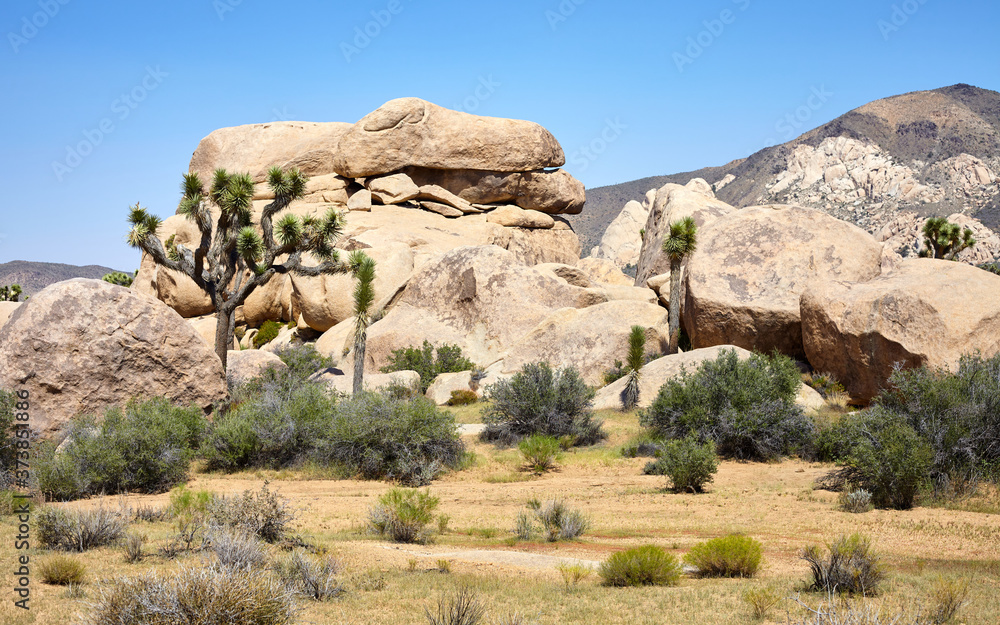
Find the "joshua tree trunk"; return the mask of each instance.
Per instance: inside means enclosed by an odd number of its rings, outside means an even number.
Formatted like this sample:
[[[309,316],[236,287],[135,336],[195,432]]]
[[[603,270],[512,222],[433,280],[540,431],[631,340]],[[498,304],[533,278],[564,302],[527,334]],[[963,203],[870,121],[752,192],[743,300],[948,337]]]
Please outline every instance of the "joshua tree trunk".
[[[354,344],[354,371],[352,395],[357,397],[363,390],[364,368],[366,353],[366,331],[362,330],[359,334],[356,334]]]
[[[671,260],[669,319],[669,339],[668,354],[678,354],[678,349],[680,329],[680,293],[681,259]]]
[[[234,310],[229,310],[230,306],[224,306],[217,312],[217,322],[215,340],[215,351],[221,361],[224,371],[227,371],[228,351],[231,349],[233,333]]]

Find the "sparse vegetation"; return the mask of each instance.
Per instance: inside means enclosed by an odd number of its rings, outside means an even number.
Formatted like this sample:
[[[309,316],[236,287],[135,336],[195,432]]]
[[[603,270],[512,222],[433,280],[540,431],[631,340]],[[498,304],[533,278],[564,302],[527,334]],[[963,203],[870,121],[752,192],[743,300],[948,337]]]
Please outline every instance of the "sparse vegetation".
[[[102,507],[91,510],[69,510],[50,506],[42,508],[36,513],[38,541],[43,547],[68,551],[82,552],[102,546],[116,544],[123,537],[128,523],[118,514]]]
[[[689,216],[669,224],[669,231],[662,244],[662,251],[670,261],[670,294],[669,317],[669,343],[668,354],[678,354],[680,334],[681,273],[683,261],[695,251],[697,246],[697,227],[693,218]]]
[[[645,545],[613,554],[600,565],[598,572],[604,585],[618,587],[653,585],[668,586],[676,585],[681,578],[682,568],[677,558],[659,547],[652,545]]]
[[[589,522],[583,514],[578,510],[571,509],[560,500],[549,500],[544,502],[534,499],[526,503],[530,513],[523,511],[516,518],[515,535],[521,540],[531,540],[539,531],[535,521],[540,525],[540,532],[548,542],[574,539],[583,534],[589,528]]]
[[[439,597],[435,613],[425,608],[425,615],[430,625],[479,625],[484,619],[486,615],[486,607],[475,591],[468,587],[463,586],[454,595]]]
[[[275,543],[286,537],[290,530],[290,525],[296,517],[287,500],[276,491],[271,491],[266,482],[259,491],[246,490],[241,495],[230,497],[214,497],[207,506],[207,518],[210,524],[244,532],[269,543]]]
[[[684,557],[685,562],[695,567],[697,575],[704,577],[736,577],[749,578],[755,576],[761,565],[763,558],[763,547],[760,542],[748,536],[740,534],[733,534],[728,536],[712,539],[694,546]]]
[[[628,411],[634,409],[638,403],[640,390],[639,385],[640,371],[644,363],[644,351],[646,339],[646,333],[645,328],[638,326],[632,326],[628,339],[627,372],[627,382],[621,396],[623,410]]]
[[[749,588],[742,593],[741,598],[747,605],[750,609],[751,616],[757,620],[764,619],[769,614],[770,610],[778,604],[783,598],[772,586],[768,585]]]
[[[207,533],[207,542],[211,551],[216,557],[216,562],[219,567],[226,568],[248,569],[259,568],[263,566],[268,559],[260,540],[254,535],[242,529],[232,529],[225,527],[214,527]]]
[[[536,434],[523,439],[519,444],[518,448],[531,470],[540,474],[552,469],[561,449],[559,440],[553,437]]]
[[[433,513],[440,503],[440,499],[428,491],[422,492],[415,489],[394,488],[379,497],[379,503],[368,512],[368,527],[372,533],[389,538],[396,542],[411,543],[423,543],[429,541],[430,533],[425,527],[433,521]]]
[[[133,277],[122,272],[111,272],[103,276],[102,280],[111,284],[128,288],[133,284]]]
[[[8,285],[0,286],[0,302],[18,302],[23,290],[19,284]]]
[[[715,444],[712,440],[700,444],[692,435],[685,438],[668,441],[656,449],[657,460],[646,465],[644,473],[655,475],[666,475],[670,480],[672,490],[676,492],[687,492],[698,493],[703,492],[705,485],[711,482],[718,468]]]
[[[492,401],[483,412],[483,421],[488,425],[481,436],[482,440],[509,446],[532,434],[541,434],[554,437],[573,436],[575,445],[591,445],[607,437],[601,428],[601,422],[593,418],[591,407],[595,391],[585,385],[578,372],[573,367],[554,371],[548,363],[528,363],[510,379],[502,380],[486,389],[487,397]]]
[[[560,573],[567,590],[569,590],[576,586],[583,580],[587,578],[593,573],[593,569],[585,565],[577,563],[572,564],[563,562],[556,567]]]
[[[855,533],[850,535],[844,535],[827,545],[828,556],[824,558],[818,545],[807,547],[800,556],[809,563],[812,577],[809,589],[827,593],[837,593],[858,594],[869,596],[878,594],[886,573],[880,557],[873,548],[870,537]]]
[[[441,374],[473,370],[477,367],[468,359],[463,356],[461,350],[458,346],[445,344],[435,348],[429,341],[425,340],[421,348],[411,347],[396,350],[392,352],[390,363],[380,369],[384,373],[406,370],[415,371],[420,375],[421,383],[421,393],[425,393],[437,376]]]
[[[871,511],[874,507],[872,503],[872,497],[869,491],[862,489],[845,489],[840,494],[838,498],[838,504],[843,511],[859,514]]]
[[[84,583],[86,578],[86,566],[77,558],[64,555],[54,555],[43,560],[39,566],[39,573],[44,583],[54,585],[60,585],[64,586]]]
[[[340,596],[343,591],[343,587],[339,582],[337,576],[340,569],[339,563],[329,555],[316,558],[311,557],[301,550],[295,550],[286,558],[278,562],[277,571],[287,587],[312,600],[319,601],[326,601]]]

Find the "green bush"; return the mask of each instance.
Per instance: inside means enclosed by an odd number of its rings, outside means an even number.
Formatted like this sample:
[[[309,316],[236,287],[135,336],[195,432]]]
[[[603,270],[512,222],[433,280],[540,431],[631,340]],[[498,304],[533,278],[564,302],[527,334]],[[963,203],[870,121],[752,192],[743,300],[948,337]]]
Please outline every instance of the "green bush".
[[[760,568],[763,556],[763,548],[761,543],[750,537],[739,534],[733,534],[728,536],[712,539],[694,546],[684,557],[685,562],[695,567],[698,575],[704,577],[738,577],[749,578],[754,576]]]
[[[880,508],[908,509],[913,506],[915,498],[926,479],[932,464],[933,454],[930,445],[907,424],[898,422],[887,422],[881,429],[872,432],[860,440],[844,460],[844,475],[848,484],[856,489],[863,489],[871,492],[873,505]]]
[[[253,346],[258,349],[269,343],[278,337],[283,327],[282,325],[272,320],[266,320],[259,329],[253,340]]]
[[[812,577],[810,589],[828,593],[837,593],[860,594],[868,596],[877,594],[886,574],[879,555],[873,549],[870,538],[856,533],[851,535],[843,535],[827,546],[829,552],[828,557],[824,558],[818,546],[807,547],[800,556],[809,563]]]
[[[182,568],[177,574],[165,575],[154,570],[135,577],[116,578],[107,585],[82,622],[86,625],[111,625],[123,623],[137,623],[161,625],[229,625],[236,622],[245,625],[291,625],[296,619],[295,595],[269,573],[260,569],[208,568]]]
[[[433,513],[440,503],[439,498],[427,492],[410,489],[393,488],[379,498],[379,503],[369,511],[368,525],[371,533],[390,538],[396,542],[413,543],[425,543],[429,538],[431,531],[425,528],[433,519]]]
[[[329,368],[334,364],[332,358],[324,356],[317,351],[314,344],[306,343],[305,344],[287,345],[279,349],[275,353],[288,367],[283,373],[293,381],[301,383],[318,371]]]
[[[37,512],[37,534],[40,544],[47,548],[81,552],[94,548],[117,543],[123,536],[128,524],[121,516],[102,507],[92,510],[73,510],[51,507],[45,507]]]
[[[485,390],[491,402],[482,415],[487,426],[480,439],[511,446],[525,437],[538,434],[556,437],[573,436],[575,445],[591,445],[607,437],[601,428],[602,422],[593,418],[591,407],[596,392],[587,386],[573,367],[554,371],[547,362],[527,364],[511,378],[499,381]]]
[[[473,390],[456,390],[451,392],[451,395],[446,405],[453,406],[459,406],[472,404],[480,401],[478,396]]]
[[[40,489],[49,499],[64,500],[99,494],[114,494],[126,492],[156,493],[164,491],[186,478],[194,451],[199,445],[208,423],[200,408],[193,406],[188,408],[176,407],[163,397],[141,402],[132,401],[123,409],[109,409],[100,423],[90,415],[79,418],[71,423],[63,450],[57,455],[50,444],[35,462]]]
[[[682,439],[669,441],[659,447],[656,461],[648,464],[645,469],[645,474],[666,475],[670,479],[672,489],[676,492],[689,492],[698,493],[703,492],[704,486],[712,481],[718,467],[715,445],[711,440],[701,445],[693,436]]]
[[[84,583],[86,576],[86,566],[79,560],[70,556],[56,555],[43,560],[39,566],[39,572],[44,583],[54,585],[71,585]]]
[[[388,373],[407,370],[414,371],[420,375],[421,383],[421,392],[425,393],[437,376],[443,373],[449,373],[467,371],[476,369],[475,364],[461,354],[461,350],[458,346],[446,344],[435,348],[429,341],[425,340],[421,348],[411,347],[394,350],[391,355],[390,363],[380,369],[384,373]]]
[[[519,443],[519,450],[530,468],[537,473],[542,473],[552,468],[561,449],[559,440],[553,437],[535,434],[524,439]]]
[[[657,546],[645,545],[614,554],[601,564],[598,571],[604,585],[618,587],[651,585],[668,586],[676,585],[682,575],[682,568],[677,558]]]
[[[210,505],[216,497],[211,491],[205,490],[193,491],[187,489],[186,485],[182,484],[171,491],[169,510],[170,515],[177,517],[185,515],[202,515],[207,514]]]
[[[801,382],[797,367],[790,358],[780,355],[766,356],[756,353],[741,361],[734,350],[723,350],[716,360],[703,362],[693,374],[684,370],[679,378],[670,381],[662,387],[650,408],[640,413],[641,424],[652,429],[656,435],[665,439],[683,438],[693,433],[701,442],[714,440],[719,456],[748,460],[770,461],[791,454],[809,453],[816,428],[794,401]]]

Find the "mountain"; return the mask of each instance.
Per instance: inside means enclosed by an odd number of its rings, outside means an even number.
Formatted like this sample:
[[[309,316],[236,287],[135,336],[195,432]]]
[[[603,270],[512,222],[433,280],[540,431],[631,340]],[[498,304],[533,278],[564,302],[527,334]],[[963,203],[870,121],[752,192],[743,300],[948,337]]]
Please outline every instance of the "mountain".
[[[667,182],[683,183],[700,176],[714,186],[719,199],[738,207],[773,203],[794,204],[822,210],[874,233],[906,211],[925,217],[965,213],[997,231],[1000,223],[1000,93],[963,84],[930,91],[913,92],[868,103],[785,144],[773,146],[726,165],[679,174],[651,178],[589,190],[584,214],[568,218],[582,239],[585,256],[628,200],[642,201],[646,192]]]
[[[20,284],[24,292],[21,299],[37,292],[54,283],[74,278],[87,278],[100,279],[107,274],[118,270],[97,265],[79,266],[63,264],[25,261],[13,261],[0,264],[0,285]]]

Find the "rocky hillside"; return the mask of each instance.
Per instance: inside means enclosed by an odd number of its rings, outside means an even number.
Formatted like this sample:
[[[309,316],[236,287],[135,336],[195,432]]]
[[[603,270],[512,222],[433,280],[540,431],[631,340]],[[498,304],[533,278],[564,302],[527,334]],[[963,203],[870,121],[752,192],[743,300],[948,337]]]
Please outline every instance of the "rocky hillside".
[[[11,261],[0,265],[0,285],[20,284],[24,292],[22,297],[31,295],[54,283],[75,278],[88,278],[99,279],[108,273],[116,271],[115,269],[96,265],[80,266],[52,263],[21,261]]]
[[[961,214],[974,217],[995,230],[1000,224],[1000,93],[961,84],[932,91],[915,92],[871,102],[783,145],[774,146],[721,167],[592,190],[588,193],[587,222],[576,216],[570,219],[588,245],[594,240],[594,233],[606,228],[629,200],[641,201],[647,190],[665,182],[684,184],[692,178],[703,178],[714,186],[718,199],[737,207],[781,203],[819,209],[875,234],[905,213],[922,217]]]

